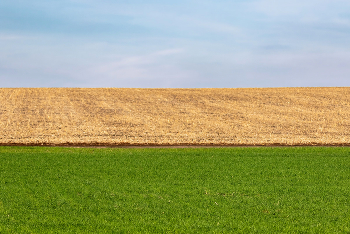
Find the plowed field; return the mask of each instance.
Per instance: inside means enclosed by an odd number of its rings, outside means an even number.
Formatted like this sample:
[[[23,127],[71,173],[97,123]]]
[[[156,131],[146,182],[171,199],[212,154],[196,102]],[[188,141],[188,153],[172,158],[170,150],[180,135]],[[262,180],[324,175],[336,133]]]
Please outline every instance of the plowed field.
[[[350,87],[343,88],[263,88],[241,89],[137,89],[103,88],[90,89],[84,88],[0,88],[0,145],[104,145],[108,146],[135,145],[296,145],[350,145]]]

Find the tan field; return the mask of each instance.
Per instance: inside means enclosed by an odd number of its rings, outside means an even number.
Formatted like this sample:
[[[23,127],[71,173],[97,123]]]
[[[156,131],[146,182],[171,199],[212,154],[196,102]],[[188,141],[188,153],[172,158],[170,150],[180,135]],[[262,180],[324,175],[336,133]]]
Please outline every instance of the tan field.
[[[81,88],[0,88],[0,145],[105,145],[109,146],[138,145],[350,145],[350,87],[343,88],[263,88],[241,89],[132,89],[110,88],[89,89]]]

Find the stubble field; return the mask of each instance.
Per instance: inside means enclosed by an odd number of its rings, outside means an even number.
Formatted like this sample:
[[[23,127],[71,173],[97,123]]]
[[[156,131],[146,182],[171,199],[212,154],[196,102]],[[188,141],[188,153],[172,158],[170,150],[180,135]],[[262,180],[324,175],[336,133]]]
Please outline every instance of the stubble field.
[[[110,88],[0,88],[0,145],[104,145],[108,146],[137,145],[259,145],[350,145],[350,87],[342,88],[265,88],[243,89],[132,89]]]

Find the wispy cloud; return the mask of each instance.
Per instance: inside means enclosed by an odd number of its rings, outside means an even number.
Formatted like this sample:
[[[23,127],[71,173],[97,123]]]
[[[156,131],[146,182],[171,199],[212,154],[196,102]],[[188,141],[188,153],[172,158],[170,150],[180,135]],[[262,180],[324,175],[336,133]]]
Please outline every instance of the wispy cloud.
[[[172,56],[177,56],[185,52],[183,49],[168,49],[166,50],[157,51],[144,55],[127,57],[114,61],[106,63],[93,67],[88,70],[89,81],[89,85],[97,86],[101,85],[95,81],[98,76],[100,83],[101,79],[103,84],[116,87],[169,87],[180,86],[186,82],[186,80],[195,78],[194,72],[188,71],[185,70],[176,65],[176,59]]]
[[[104,87],[108,86],[119,87],[253,87],[343,85],[350,85],[348,77],[350,64],[350,16],[349,12],[350,4],[349,0],[310,0],[306,1],[284,0],[252,0],[246,1],[206,0],[151,1],[135,0],[125,1],[103,0],[76,0],[48,1],[2,0],[0,4],[0,77],[1,85],[12,86],[16,84],[31,86],[57,86]]]
[[[25,38],[25,37],[17,35],[9,34],[0,34],[0,40],[20,40]]]
[[[270,17],[280,17],[286,19],[290,19],[290,17],[296,19],[295,17],[303,19],[321,19],[326,18],[332,15],[336,15],[340,12],[346,12],[346,7],[349,7],[350,5],[349,1],[343,0],[312,0],[304,1],[286,0],[282,1],[270,0],[256,0],[256,1],[249,3],[253,8],[259,12],[263,13]]]

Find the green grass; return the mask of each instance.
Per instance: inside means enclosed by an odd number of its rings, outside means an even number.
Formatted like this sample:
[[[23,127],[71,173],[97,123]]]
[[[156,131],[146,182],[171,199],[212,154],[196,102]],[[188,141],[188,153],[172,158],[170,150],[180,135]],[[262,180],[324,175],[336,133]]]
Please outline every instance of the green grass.
[[[213,148],[183,149],[110,149],[76,148],[22,147],[0,147],[0,233],[244,233],[350,233],[350,148],[305,147],[287,148]]]

